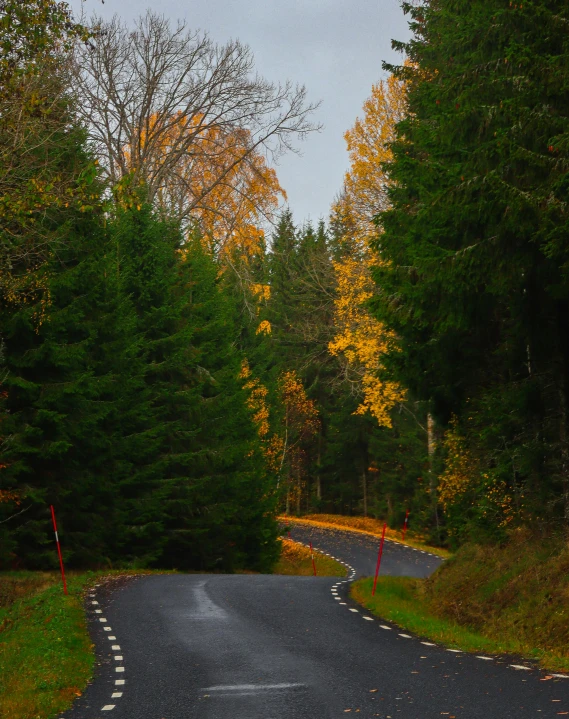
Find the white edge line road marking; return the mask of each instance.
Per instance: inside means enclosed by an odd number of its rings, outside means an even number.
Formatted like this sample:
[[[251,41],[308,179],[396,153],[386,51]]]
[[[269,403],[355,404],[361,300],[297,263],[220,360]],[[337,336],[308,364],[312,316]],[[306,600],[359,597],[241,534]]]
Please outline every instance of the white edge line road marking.
[[[456,653],[462,653],[462,650],[452,649],[446,649],[446,651]]]
[[[380,625],[381,628],[387,630],[391,630],[391,627],[384,625]]]
[[[531,671],[531,667],[529,667],[521,665],[516,665],[512,664],[508,666],[516,669],[517,670],[526,670]]]
[[[114,692],[113,694],[112,692],[111,698],[118,698],[122,697],[123,693],[121,692]]]
[[[558,678],[569,679],[569,675],[561,674],[552,674],[553,677]]]
[[[112,645],[111,649],[114,651],[120,651],[120,645]]]
[[[358,613],[358,610],[354,608],[349,608],[349,611],[356,613]]]
[[[340,605],[346,605],[346,602],[340,602]]]
[[[334,597],[335,600],[340,601],[341,601],[341,597],[336,597],[338,596]]]
[[[93,605],[97,605],[100,603],[97,601],[92,601],[91,604]]]
[[[104,705],[101,710],[104,711],[109,711],[114,709],[115,707],[115,705]]]
[[[364,620],[373,621],[373,618],[372,617],[364,616],[363,617]]]
[[[477,654],[476,658],[483,660],[490,661],[494,660],[493,659],[493,657],[479,656]]]
[[[199,691],[234,691],[238,692],[242,691],[269,690],[293,688],[306,686],[304,684],[296,683],[283,683],[277,684],[258,685],[254,684],[232,685],[221,685],[203,688]]]
[[[409,639],[413,638],[409,635],[401,633],[399,633],[398,636],[405,638],[411,638]]]
[[[107,620],[106,618],[101,618],[103,617],[99,618],[99,621],[104,623],[108,621]]]
[[[436,644],[428,642],[420,642],[424,645],[429,646],[436,646]]]
[[[125,684],[125,680],[123,679],[119,679],[115,680],[115,685],[120,686],[124,685]]]
[[[109,626],[105,627],[104,626],[104,631],[111,631],[111,627]],[[110,636],[109,639],[111,638]]]
[[[123,667],[115,667],[115,672],[120,673],[125,671],[125,668]]]
[[[116,636],[112,635],[109,635],[107,640],[116,641]]]

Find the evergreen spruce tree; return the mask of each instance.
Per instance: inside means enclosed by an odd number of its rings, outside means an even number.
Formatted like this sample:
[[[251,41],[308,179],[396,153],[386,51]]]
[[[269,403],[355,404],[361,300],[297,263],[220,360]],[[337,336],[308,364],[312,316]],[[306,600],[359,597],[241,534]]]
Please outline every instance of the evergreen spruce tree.
[[[383,261],[375,274],[379,286],[378,316],[397,332],[401,350],[390,357],[393,373],[420,399],[427,401],[444,427],[455,414],[472,456],[471,497],[466,514],[456,519],[453,532],[463,531],[470,521],[491,531],[531,512],[569,515],[569,466],[567,459],[568,296],[565,283],[567,214],[562,197],[567,178],[566,143],[569,127],[567,107],[567,5],[557,0],[541,0],[520,4],[445,1],[404,8],[411,14],[414,38],[404,46],[412,64],[395,70],[409,86],[409,117],[400,124],[390,171],[392,208],[377,218],[382,231],[375,248]]]
[[[106,561],[108,537],[112,537],[118,523],[116,498],[109,463],[112,454],[110,438],[104,428],[112,403],[112,377],[93,357],[107,340],[100,321],[105,312],[101,279],[107,269],[98,250],[102,240],[101,224],[93,214],[76,214],[66,221],[67,246],[42,267],[42,286],[33,299],[16,307],[4,306],[1,316],[5,353],[9,444],[5,456],[6,470],[3,474],[3,484],[20,495],[23,511],[10,526],[18,557],[30,566],[54,565],[49,504],[56,506],[61,525],[65,527],[67,560],[71,566]]]
[[[121,257],[122,291],[130,298],[138,318],[138,331],[142,334],[145,384],[150,398],[148,425],[153,441],[153,450],[124,486],[131,499],[131,523],[133,535],[148,559],[162,566],[232,569],[245,566],[269,567],[275,557],[276,528],[254,428],[245,406],[245,394],[239,384],[241,357],[234,347],[236,334],[231,307],[219,288],[218,270],[212,257],[203,248],[198,235],[186,243],[177,227],[157,218],[149,205],[135,201],[116,218],[114,230]]]

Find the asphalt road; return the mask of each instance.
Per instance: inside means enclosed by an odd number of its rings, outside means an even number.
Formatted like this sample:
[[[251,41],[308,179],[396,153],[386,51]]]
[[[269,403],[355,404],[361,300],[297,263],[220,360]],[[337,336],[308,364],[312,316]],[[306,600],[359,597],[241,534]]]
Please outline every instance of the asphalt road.
[[[293,540],[308,544],[312,542],[313,546],[350,564],[355,570],[356,578],[374,575],[377,561],[379,539],[360,533],[326,529],[291,523],[290,535]],[[425,577],[431,574],[442,562],[440,557],[385,539],[381,562],[381,574],[397,576]]]
[[[88,613],[99,662],[94,681],[64,716],[68,719],[313,719],[336,718],[358,713],[362,718],[405,719],[518,719],[569,715],[569,679],[549,678],[543,672],[511,668],[513,658],[480,658],[427,645],[393,626],[374,618],[347,599],[348,580],[320,577],[288,577],[253,575],[155,575],[97,587],[88,599]],[[313,541],[314,545],[349,563],[356,575],[373,572],[376,548],[361,535],[296,528],[291,533],[300,541]],[[414,573],[417,577],[431,571],[439,560],[390,543],[386,547],[382,568],[393,573]]]

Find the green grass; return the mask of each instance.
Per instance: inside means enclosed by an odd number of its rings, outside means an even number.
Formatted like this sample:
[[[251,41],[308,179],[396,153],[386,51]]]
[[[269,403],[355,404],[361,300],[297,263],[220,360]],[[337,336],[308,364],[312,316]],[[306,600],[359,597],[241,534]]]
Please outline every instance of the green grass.
[[[380,577],[375,597],[371,595],[372,579],[359,580],[352,588],[353,597],[376,614],[433,641],[467,651],[496,654],[513,653],[536,661],[546,669],[569,672],[569,546],[563,537],[537,537],[524,530],[511,532],[510,541],[503,546],[470,544],[463,547],[426,581],[408,578]]]
[[[273,571],[273,574],[305,576],[313,575],[313,568],[309,549],[297,543],[287,539],[282,539],[283,546],[280,558]],[[325,555],[315,551],[314,554],[317,573],[318,576],[324,576],[345,577],[347,573],[346,567],[329,557]]]
[[[82,602],[82,594],[87,584],[93,580],[94,574],[71,575],[68,580],[69,595],[65,596],[56,574],[29,572],[0,574],[0,718],[5,719],[48,719],[69,706],[74,698],[83,690],[92,674],[94,659],[91,643],[88,636]]]
[[[375,596],[372,596],[373,578],[364,578],[354,583],[351,588],[351,596],[357,601],[379,617],[392,621],[402,628],[446,646],[472,652],[497,654],[496,653],[515,652],[515,645],[495,641],[452,621],[433,614],[426,599],[423,580],[404,577],[379,577]]]

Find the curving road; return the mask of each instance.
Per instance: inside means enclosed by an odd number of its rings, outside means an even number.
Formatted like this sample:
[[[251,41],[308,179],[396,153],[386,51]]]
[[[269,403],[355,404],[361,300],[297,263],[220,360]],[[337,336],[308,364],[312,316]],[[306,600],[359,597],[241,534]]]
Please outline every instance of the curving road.
[[[292,523],[290,527],[290,537],[294,540],[308,545],[311,541],[313,546],[350,564],[354,569],[357,577],[374,575],[377,561],[379,539],[362,533],[333,530]],[[442,563],[441,557],[385,539],[381,563],[381,574],[397,576],[427,577]]]
[[[569,715],[569,679],[551,678],[534,669],[514,669],[512,659],[479,658],[427,644],[369,615],[347,599],[348,581],[334,578],[249,575],[153,575],[95,588],[88,600],[90,625],[99,660],[95,680],[64,716],[68,719],[305,719],[339,718],[350,714],[387,719],[520,719]],[[347,532],[293,528],[292,538],[308,542],[348,563],[356,575],[373,573],[377,548],[373,539]],[[381,570],[422,576],[432,571],[440,560],[393,543],[386,544]]]

